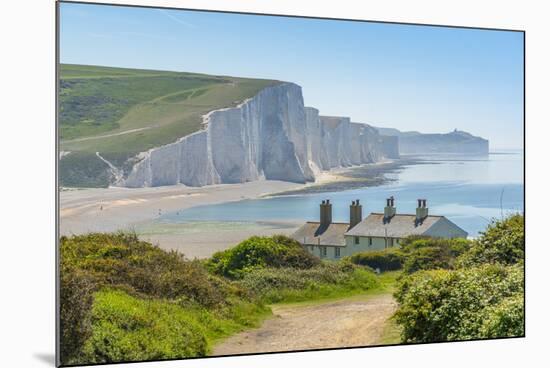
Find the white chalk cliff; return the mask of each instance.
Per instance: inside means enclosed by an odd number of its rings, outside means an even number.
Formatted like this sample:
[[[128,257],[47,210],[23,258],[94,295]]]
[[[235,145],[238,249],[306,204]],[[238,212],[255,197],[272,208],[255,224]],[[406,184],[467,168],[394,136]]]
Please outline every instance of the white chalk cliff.
[[[352,123],[349,118],[320,116],[318,110],[304,106],[301,87],[292,83],[281,83],[264,89],[236,107],[216,110],[204,116],[204,128],[196,133],[180,138],[176,142],[149,150],[138,155],[137,162],[127,176],[117,181],[115,185],[129,187],[143,187],[182,184],[190,186],[200,186],[223,183],[238,183],[263,179],[278,180],[302,183],[315,180],[315,174],[323,170],[375,162],[385,157],[395,157],[397,143],[379,135],[377,130],[366,124]]]

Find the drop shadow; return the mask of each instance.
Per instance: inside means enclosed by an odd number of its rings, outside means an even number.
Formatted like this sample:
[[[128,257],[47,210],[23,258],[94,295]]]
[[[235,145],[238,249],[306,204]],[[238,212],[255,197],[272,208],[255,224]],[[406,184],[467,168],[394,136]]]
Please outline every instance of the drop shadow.
[[[49,365],[55,367],[56,365],[55,354],[47,353],[34,353],[33,355],[36,359],[48,364]]]

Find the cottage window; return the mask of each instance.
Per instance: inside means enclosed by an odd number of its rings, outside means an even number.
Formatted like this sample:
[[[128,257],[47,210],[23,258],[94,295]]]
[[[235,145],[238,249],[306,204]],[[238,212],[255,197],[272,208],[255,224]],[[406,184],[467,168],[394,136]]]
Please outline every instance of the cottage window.
[[[334,252],[335,258],[339,258],[340,256],[340,249],[339,247],[335,247]]]
[[[354,244],[359,244],[360,242],[360,238],[357,236],[355,236],[354,239]]]
[[[327,247],[320,247],[320,253],[321,257],[326,257],[327,253]]]
[[[369,237],[368,240],[368,245],[371,246],[372,246],[373,241],[372,243],[372,237]]]

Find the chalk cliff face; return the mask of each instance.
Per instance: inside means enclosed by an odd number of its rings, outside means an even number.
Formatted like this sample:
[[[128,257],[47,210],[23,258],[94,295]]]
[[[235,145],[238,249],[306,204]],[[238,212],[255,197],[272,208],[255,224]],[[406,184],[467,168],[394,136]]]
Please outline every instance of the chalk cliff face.
[[[346,117],[342,117],[320,116],[318,110],[306,106],[306,113],[308,140],[308,152],[312,165],[321,170],[327,170],[337,167],[344,167],[374,162],[378,161],[384,157],[388,157],[383,150],[383,142],[381,137],[375,129],[366,124],[350,122],[350,118]]]
[[[374,128],[365,124],[351,123],[349,118],[320,116],[318,110],[304,106],[301,88],[293,83],[281,83],[264,89],[235,108],[216,110],[204,116],[204,129],[167,145],[155,148],[140,154],[130,173],[114,184],[129,187],[142,187],[181,184],[196,186],[224,183],[238,183],[262,179],[279,180],[302,183],[315,180],[315,174],[322,170],[374,162],[390,156],[383,139]]]

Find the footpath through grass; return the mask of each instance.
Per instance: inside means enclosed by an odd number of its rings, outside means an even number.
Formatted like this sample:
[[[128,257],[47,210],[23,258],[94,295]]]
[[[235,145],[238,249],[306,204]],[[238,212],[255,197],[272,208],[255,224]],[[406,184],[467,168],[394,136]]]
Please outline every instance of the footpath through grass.
[[[136,235],[123,233],[109,234],[98,233],[61,238],[61,359],[63,364],[111,363],[125,361],[198,357],[208,355],[218,341],[241,331],[259,326],[271,313],[270,303],[318,302],[368,293],[372,295],[389,291],[396,274],[377,275],[369,268],[352,264],[346,260],[338,262],[323,262],[306,251],[295,241],[284,236],[253,237],[204,261],[189,261],[176,252],[168,252],[138,239]]]

